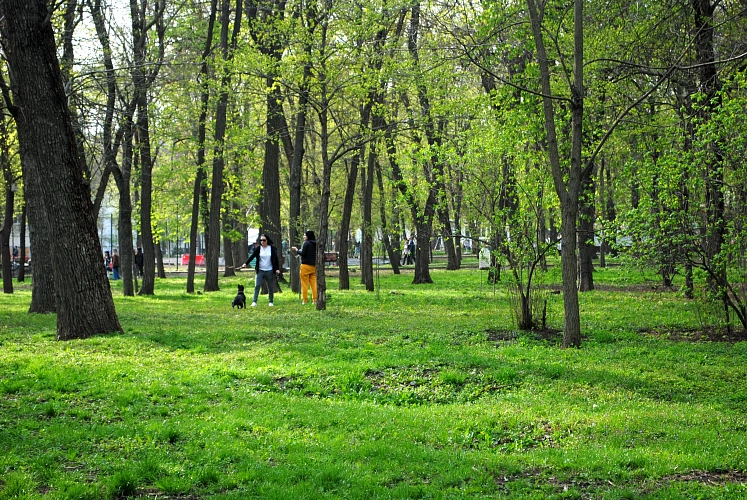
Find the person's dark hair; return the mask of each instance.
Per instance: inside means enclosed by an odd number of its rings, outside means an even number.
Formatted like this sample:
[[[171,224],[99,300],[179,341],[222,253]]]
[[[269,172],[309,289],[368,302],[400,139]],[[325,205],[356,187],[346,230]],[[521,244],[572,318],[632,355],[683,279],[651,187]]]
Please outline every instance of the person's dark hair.
[[[305,234],[308,240],[313,240],[317,239],[315,237],[314,231],[310,230],[306,230]]]
[[[272,240],[271,239],[266,233],[262,233],[261,235],[260,233],[259,240],[263,239],[264,237],[267,241],[268,246],[272,246],[273,244]]]

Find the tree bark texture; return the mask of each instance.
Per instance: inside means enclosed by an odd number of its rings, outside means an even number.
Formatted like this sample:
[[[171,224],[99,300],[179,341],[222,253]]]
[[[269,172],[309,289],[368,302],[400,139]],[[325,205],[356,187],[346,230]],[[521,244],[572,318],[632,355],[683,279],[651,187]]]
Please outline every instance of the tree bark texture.
[[[149,90],[159,71],[164,51],[164,33],[163,14],[164,4],[157,2],[153,4],[153,14],[152,19],[147,18],[147,0],[130,0],[130,7],[132,35],[133,65],[131,71],[137,105],[137,133],[135,134],[141,170],[140,228],[142,237],[143,261],[143,279],[139,295],[153,295],[155,284],[155,246],[153,233],[151,212],[152,206],[152,180],[153,160],[150,141],[149,98]],[[148,41],[148,31],[154,25],[158,40],[158,56],[155,62],[148,61],[149,46]],[[133,252],[134,248],[122,246],[120,254],[129,256]],[[127,266],[130,271],[133,266]]]
[[[299,91],[298,109],[296,119],[292,157],[290,164],[289,181],[289,209],[290,213],[289,230],[289,240],[288,249],[292,246],[300,247],[302,243],[299,234],[303,227],[301,219],[301,184],[303,160],[305,152],[305,141],[306,124],[309,105],[309,83],[311,76],[311,65],[307,61],[304,65],[303,79]],[[300,261],[292,256],[287,264],[291,280],[291,289],[293,293],[300,293]],[[311,47],[306,44],[305,49],[309,58]],[[340,273],[342,277],[342,268]]]
[[[11,261],[10,234],[13,222],[13,213],[15,194],[10,188],[11,184],[6,181],[5,196],[5,203],[3,220],[3,224],[0,233],[0,250],[2,256],[1,260],[2,266],[3,293],[9,294],[13,294],[13,282],[12,275],[13,271]]]
[[[390,238],[390,228],[387,220],[386,207],[384,201],[386,198],[383,180],[382,169],[380,164],[377,160],[376,165],[376,173],[379,192],[380,203],[379,204],[382,235],[382,242],[383,244],[392,268],[393,274],[400,274],[400,253],[397,253],[393,247]]]
[[[225,86],[228,80],[228,76],[224,74],[216,111],[214,136],[215,142],[211,184],[209,229],[206,248],[206,274],[204,286],[204,291],[219,291],[218,276],[218,267],[220,251],[221,233],[221,211],[224,188],[224,145],[227,117],[228,90]],[[230,13],[229,0],[221,0],[221,17],[220,48],[224,59],[228,58],[228,37]]]
[[[374,171],[376,162],[375,147],[370,147],[368,153],[366,171],[366,181],[363,186],[363,242],[360,249],[366,248],[366,266],[361,267],[365,287],[367,291],[374,291],[373,258],[374,253],[373,242],[374,230],[372,213],[373,197]],[[364,258],[362,253],[361,258]]]
[[[0,251],[2,267],[3,292],[7,294],[13,294],[13,289],[12,276],[13,272],[11,258],[10,235],[13,224],[15,193],[12,188],[14,182],[9,155],[8,138],[8,130],[5,116],[0,116],[0,171],[3,175],[5,188],[5,205],[3,213],[3,222],[0,231]],[[19,261],[22,269],[24,260]]]
[[[425,212],[435,211],[441,226],[441,230],[448,259],[447,270],[457,270],[459,266],[453,240],[448,204],[445,195],[444,172],[443,162],[439,157],[437,151],[441,145],[441,134],[437,133],[432,114],[430,101],[424,79],[425,75],[421,74],[419,60],[418,39],[420,28],[420,3],[416,2],[412,7],[410,27],[410,32],[408,38],[408,50],[412,58],[416,76],[418,98],[421,108],[421,115],[424,119],[423,127],[427,141],[433,152],[429,164],[424,164],[424,174],[429,183],[429,195],[426,202]],[[432,281],[428,275],[427,283]],[[416,263],[416,272],[418,267]]]
[[[26,227],[27,215],[26,204],[24,203],[21,210],[20,221],[20,235],[21,247],[19,252],[20,262],[26,263],[26,248],[25,244],[26,238]],[[25,265],[19,268],[17,276],[17,282],[25,282]]]
[[[570,101],[571,117],[571,149],[570,168],[564,170],[561,165],[555,122],[549,63],[542,32],[542,17],[534,0],[526,0],[539,65],[548,158],[551,166],[554,185],[561,205],[561,226],[562,242],[561,251],[564,309],[564,328],[563,347],[580,347],[581,332],[577,285],[576,229],[580,189],[583,104],[583,5],[582,0],[574,0],[574,67]]]
[[[105,269],[102,265],[102,255],[89,188],[79,164],[76,139],[63,86],[54,37],[45,0],[6,0],[0,3],[0,15],[5,54],[14,77],[11,83],[16,104],[22,111],[15,114],[19,139],[25,186],[34,186],[31,193],[49,207],[50,230],[48,243],[51,247],[57,316],[57,338],[62,340],[122,331],[115,310]]]
[[[707,226],[704,244],[706,257],[715,271],[715,279],[708,278],[712,288],[717,289],[718,283],[727,283],[725,262],[717,262],[723,244],[726,231],[723,156],[718,144],[713,140],[708,146],[709,151],[703,164],[706,187],[706,212]],[[695,44],[699,75],[699,89],[705,97],[698,113],[701,123],[709,122],[722,103],[718,94],[721,89],[721,82],[718,76],[716,64],[716,53],[714,37],[714,15],[716,3],[709,0],[693,0],[695,36]]]
[[[351,158],[349,165],[347,186],[344,199],[339,233],[340,243],[339,281],[338,286],[338,290],[349,290],[350,286],[349,271],[347,263],[348,253],[348,244],[342,245],[342,239],[347,241],[350,231],[350,225],[352,214],[353,205],[355,198],[355,188],[357,181],[360,159],[360,154],[359,152]]]
[[[594,290],[593,270],[593,260],[595,253],[594,231],[595,211],[595,191],[594,172],[590,170],[586,174],[582,180],[581,187],[582,193],[580,198],[579,215],[577,235],[577,241],[579,252],[578,287],[579,291],[584,292]]]
[[[199,226],[200,210],[200,203],[204,189],[203,185],[207,178],[205,167],[205,147],[207,110],[209,102],[210,92],[208,69],[208,58],[212,49],[213,33],[217,10],[217,0],[211,0],[207,34],[205,47],[203,51],[200,72],[201,85],[202,89],[200,101],[200,113],[198,121],[198,131],[197,168],[193,189],[192,209],[190,231],[189,257],[186,293],[194,293],[194,285],[196,250]]]
[[[135,292],[133,284],[132,261],[134,260],[130,251],[125,252],[124,249],[133,249],[132,230],[132,217],[131,176],[133,160],[133,139],[134,129],[133,116],[135,107],[133,106],[127,110],[124,118],[122,150],[122,161],[121,168],[113,171],[114,177],[119,193],[118,235],[120,260],[120,270],[123,283],[123,295],[128,296],[134,296]]]

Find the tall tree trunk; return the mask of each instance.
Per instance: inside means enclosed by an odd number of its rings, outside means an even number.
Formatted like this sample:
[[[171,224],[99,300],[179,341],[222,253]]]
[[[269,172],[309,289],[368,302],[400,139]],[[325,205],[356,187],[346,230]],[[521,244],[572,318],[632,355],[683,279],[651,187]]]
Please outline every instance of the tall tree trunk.
[[[599,262],[601,268],[606,268],[606,257],[608,244],[607,237],[609,236],[607,220],[607,215],[605,203],[606,197],[606,189],[605,176],[607,171],[605,157],[600,158],[599,181],[600,218],[602,222],[603,231],[601,236]]]
[[[361,265],[362,274],[362,278],[367,291],[374,291],[373,264],[373,257],[374,251],[373,242],[374,230],[372,219],[372,213],[374,174],[376,159],[375,151],[373,145],[369,149],[366,169],[365,173],[366,177],[366,181],[363,187],[363,241],[361,247],[361,258],[365,256],[366,266]],[[365,249],[365,254],[362,250]]]
[[[581,189],[582,193],[580,199],[577,241],[579,252],[578,268],[579,290],[581,292],[594,290],[593,269],[593,259],[595,252],[595,234],[594,230],[595,214],[595,185],[594,178],[597,167],[596,162],[594,169],[586,171],[581,182]]]
[[[210,85],[208,73],[208,58],[211,52],[213,33],[217,10],[217,0],[211,0],[211,3],[206,40],[201,62],[200,75],[202,89],[200,103],[200,112],[198,123],[197,169],[193,189],[189,245],[189,257],[186,293],[194,293],[194,282],[196,253],[200,216],[200,205],[204,189],[204,184],[207,178],[205,166],[205,148],[207,112],[210,94]]]
[[[390,238],[390,230],[388,226],[385,201],[386,197],[382,173],[382,169],[380,164],[377,160],[376,165],[376,173],[380,200],[379,207],[382,235],[382,242],[383,244],[392,268],[393,274],[400,274],[400,270],[399,253],[396,252],[391,243]]]
[[[223,240],[224,266],[224,270],[223,277],[232,277],[236,275],[234,268],[235,265],[233,259],[233,243],[231,239],[228,235],[224,235]]]
[[[416,74],[416,82],[418,98],[421,108],[421,115],[424,119],[423,126],[428,144],[432,149],[432,153],[429,166],[424,165],[424,174],[430,185],[429,193],[426,203],[425,212],[434,212],[438,217],[448,259],[447,269],[456,270],[459,266],[454,245],[448,206],[445,198],[444,171],[443,162],[436,151],[441,146],[441,134],[436,132],[433,116],[425,82],[425,77],[420,70],[418,42],[420,23],[420,4],[418,0],[412,7],[408,42],[408,50],[411,56]],[[429,221],[428,235],[430,240],[431,228],[432,217]],[[430,275],[425,283],[431,283]],[[418,242],[419,247],[421,238],[419,233]],[[416,262],[416,275],[419,266]],[[427,205],[432,205],[431,209]]]
[[[221,211],[224,188],[224,141],[227,118],[227,104],[228,100],[227,75],[223,74],[222,83],[216,111],[215,120],[213,162],[210,199],[210,214],[205,256],[206,270],[204,291],[219,291],[218,276],[218,270],[221,236]],[[225,62],[228,58],[228,38],[230,14],[230,0],[221,0],[221,16],[220,49]]]
[[[121,170],[113,170],[114,178],[118,188],[119,197],[118,232],[121,276],[123,281],[123,295],[128,296],[134,296],[132,265],[133,258],[132,253],[133,244],[132,233],[132,219],[131,174],[134,155],[133,145],[134,126],[132,112],[135,110],[128,110],[125,119],[122,148],[122,161]]]
[[[142,237],[143,259],[143,270],[142,285],[138,295],[153,295],[155,283],[155,267],[156,255],[153,234],[151,210],[152,210],[152,175],[153,165],[151,153],[148,112],[148,104],[147,91],[143,91],[139,96],[138,111],[138,131],[136,135],[139,148],[141,173],[140,225]],[[131,253],[133,247],[126,248],[122,247],[122,253],[126,252]]]
[[[74,54],[74,31],[81,17],[76,15],[79,8],[78,0],[67,0],[63,14],[64,25],[62,39],[63,50],[60,62],[63,82],[69,96],[68,103],[72,121],[72,125],[75,131],[77,148],[79,157],[78,160],[85,177],[90,181],[91,177],[85,155],[85,138],[80,125],[80,120],[76,106],[78,98],[77,92],[71,90],[74,84],[73,80]]]
[[[216,291],[220,289],[218,284],[220,245],[222,233],[222,223],[221,210],[223,203],[225,156],[225,135],[227,123],[227,113],[228,95],[231,78],[229,70],[225,69],[221,81],[221,91],[216,109],[212,180],[212,189],[210,197],[210,219],[206,255],[206,274],[204,291]],[[230,0],[222,0],[220,45],[223,61],[230,61],[236,44],[241,24],[242,0],[236,0],[235,16],[230,48],[228,35],[230,18]]]
[[[422,284],[433,283],[429,271],[431,224],[433,216],[433,206],[432,191],[429,191],[429,199],[421,213],[416,199],[405,183],[396,155],[396,146],[394,142],[394,126],[387,124],[384,136],[387,149],[387,155],[392,171],[392,177],[396,187],[405,200],[407,205],[410,209],[413,222],[415,226],[416,247],[415,260],[415,270],[413,284]]]
[[[329,156],[328,108],[329,110],[328,83],[326,69],[326,61],[322,58],[318,73],[318,79],[320,86],[320,105],[318,112],[320,131],[321,153],[323,169],[322,182],[322,189],[319,206],[319,215],[320,221],[317,239],[316,271],[317,285],[317,293],[316,310],[326,310],[326,282],[324,256],[328,239],[329,225],[329,213],[331,174],[332,165]],[[326,50],[327,34],[328,26],[326,16],[321,27],[321,47],[322,57]]]
[[[5,197],[5,205],[3,213],[3,223],[0,229],[0,248],[2,268],[3,292],[7,294],[13,294],[11,251],[10,236],[14,220],[14,213],[15,191],[12,189],[15,181],[11,168],[8,143],[8,132],[5,116],[0,116],[0,171],[4,177]],[[21,260],[18,262],[22,268],[25,261]]]
[[[362,239],[360,243],[359,260],[361,273],[360,284],[365,286],[367,274],[373,275],[372,269],[373,261],[371,253],[372,249],[366,246],[366,238],[365,233],[366,229],[364,221],[361,219],[361,229]],[[361,215],[365,211],[366,173],[366,168],[359,167],[360,181],[359,198]],[[360,165],[364,164],[365,153],[366,149],[365,144],[360,147],[359,153],[360,155]]]
[[[718,257],[723,246],[726,230],[723,155],[719,145],[714,142],[709,142],[703,165],[706,184],[706,213],[707,225],[704,246],[708,264],[714,271],[713,277],[709,276],[709,283],[714,290],[726,283],[726,267],[723,258],[720,263]],[[705,95],[698,113],[701,123],[708,123],[721,105],[719,94],[722,85],[717,72],[714,33],[714,13],[717,3],[710,0],[693,0],[695,32],[695,46],[698,65],[700,91]],[[725,293],[723,289],[718,292]]]
[[[289,185],[289,242],[288,247],[295,246],[300,247],[302,242],[298,236],[303,227],[301,219],[301,184],[303,160],[305,152],[305,138],[307,115],[308,114],[311,71],[311,66],[307,61],[304,65],[302,81],[299,90],[298,110],[296,117],[292,160],[290,164]],[[291,289],[293,293],[300,293],[300,264],[297,258],[291,258],[288,264],[291,280]],[[305,45],[306,55],[310,58],[311,46]]]
[[[50,237],[46,244],[51,246],[57,315],[57,339],[85,338],[98,334],[122,331],[115,310],[106,273],[101,263],[102,256],[89,189],[80,167],[75,134],[68,109],[46,0],[6,0],[0,4],[0,29],[4,38],[4,52],[14,77],[13,86],[16,108],[12,109],[17,125],[25,187],[33,186],[30,194],[49,207],[49,216],[54,215],[54,224],[49,219]]]
[[[571,112],[571,148],[570,168],[566,172],[561,166],[555,123],[554,107],[550,77],[550,69],[542,32],[542,21],[535,0],[526,0],[536,49],[540,75],[547,148],[555,189],[560,201],[562,222],[561,221],[562,244],[561,248],[564,312],[564,328],[563,347],[579,347],[581,338],[580,318],[577,287],[576,236],[578,210],[582,173],[582,126],[584,97],[583,77],[583,0],[574,0],[574,20],[573,79],[571,86],[570,108]]]
[[[37,190],[37,183],[28,183],[24,182],[24,216],[21,241],[25,242],[25,224],[27,209],[29,222],[30,242],[33,258],[34,278],[32,282],[32,299],[28,312],[41,314],[52,313],[56,311],[54,274],[53,276],[52,250],[49,244],[51,233],[47,211],[47,205],[43,197]],[[21,110],[13,102],[2,72],[0,72],[0,83],[3,89],[3,95],[7,108],[13,116]],[[21,253],[23,263],[25,260],[25,243],[23,243]],[[22,177],[26,179],[26,170],[23,165],[22,157]]]
[[[281,87],[276,80],[276,66],[282,59],[285,46],[285,35],[277,28],[285,16],[286,0],[270,0],[263,2],[261,7],[253,0],[247,0],[246,11],[251,36],[257,45],[259,51],[272,61],[266,73],[266,128],[265,151],[262,175],[262,185],[260,207],[260,215],[263,232],[267,233],[274,243],[280,244],[282,240],[280,213],[280,175],[279,171],[280,151],[280,144],[287,129],[282,107],[283,97]]]
[[[694,115],[692,97],[695,93],[694,84],[689,84],[685,92],[677,92],[676,95],[683,95],[684,97],[678,100],[678,109],[685,110],[685,113],[680,113],[680,118],[683,124],[683,154],[688,155],[692,153],[695,134],[694,124],[690,117]],[[678,208],[685,217],[685,221],[689,218],[690,206],[690,190],[689,186],[690,176],[690,170],[686,168],[683,172],[680,184],[680,194]],[[694,297],[694,287],[693,266],[691,260],[686,258],[684,265],[684,294],[686,298],[691,299]]]
[[[20,222],[20,245],[21,245],[19,254],[20,262],[24,264],[19,267],[17,278],[18,282],[25,282],[25,274],[26,250],[26,225],[27,219],[26,204],[24,203],[21,209]]]
[[[160,238],[154,242],[155,253],[157,273],[158,277],[162,279],[166,278],[162,247]]]
[[[154,2],[152,20],[147,17],[147,0],[130,0],[131,30],[133,58],[131,73],[137,105],[137,130],[135,135],[141,170],[141,187],[140,220],[143,254],[143,280],[139,295],[153,295],[155,282],[155,249],[152,224],[152,181],[153,161],[150,140],[149,103],[149,90],[158,73],[163,60],[165,27],[163,21],[163,11],[166,5],[162,2]],[[148,60],[149,45],[148,32],[155,25],[158,42],[158,56],[156,61],[152,62]],[[125,247],[120,243],[121,256],[129,258],[134,250],[133,246]],[[126,266],[122,278],[129,282],[127,275],[131,274],[132,266]]]
[[[106,71],[106,103],[102,128],[104,167],[94,199],[94,214],[99,215],[101,204],[107,191],[107,185],[113,169],[116,168],[116,158],[118,146],[118,141],[114,138],[113,125],[117,92],[112,53],[105,17],[101,8],[101,0],[87,0],[102,51],[101,51],[104,67]]]
[[[280,141],[282,106],[282,94],[279,86],[274,85],[276,80],[271,76],[267,80],[267,96],[266,100],[267,122],[267,137],[265,141],[265,152],[262,177],[263,181],[261,211],[263,231],[268,234],[274,243],[279,243],[282,239],[280,215],[280,176],[279,171],[280,149],[279,139]]]
[[[351,158],[349,165],[347,186],[344,199],[339,233],[340,243],[339,281],[338,286],[339,290],[350,290],[349,271],[347,262],[348,256],[348,244],[343,245],[343,238],[346,242],[349,237],[353,205],[355,198],[355,188],[358,174],[360,159],[360,151]]]
[[[13,214],[15,193],[10,188],[11,184],[8,182],[5,189],[5,197],[4,218],[2,228],[0,231],[0,252],[2,252],[2,256],[1,260],[2,266],[3,293],[9,294],[13,294],[13,283],[10,241],[10,234],[13,223]],[[23,266],[22,260],[19,265]]]

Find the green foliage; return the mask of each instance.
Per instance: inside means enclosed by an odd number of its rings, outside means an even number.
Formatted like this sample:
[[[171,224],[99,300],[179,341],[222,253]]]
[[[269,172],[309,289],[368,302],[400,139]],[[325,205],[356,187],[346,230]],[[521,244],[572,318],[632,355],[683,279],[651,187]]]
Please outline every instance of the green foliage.
[[[381,272],[381,290],[375,295],[358,286],[347,292],[332,292],[326,312],[302,307],[296,295],[279,293],[274,308],[231,310],[232,289],[243,276],[223,281],[221,293],[184,295],[182,279],[160,280],[155,298],[119,297],[114,283],[116,306],[126,334],[62,342],[55,341],[54,317],[26,314],[31,293],[28,284],[12,296],[0,296],[0,450],[0,498],[118,498],[142,496],[375,498],[570,497],[619,498],[696,496],[714,498],[744,497],[745,458],[741,452],[747,434],[744,343],[679,341],[714,322],[708,310],[672,291],[655,291],[656,273],[619,266],[598,271],[595,279],[605,290],[580,295],[585,339],[581,350],[561,350],[556,336],[514,330],[506,285],[481,286],[477,269],[449,272],[433,269],[434,286],[410,285],[411,277]],[[561,325],[562,298],[549,295],[550,328]],[[552,260],[546,285],[556,283],[560,271]]]

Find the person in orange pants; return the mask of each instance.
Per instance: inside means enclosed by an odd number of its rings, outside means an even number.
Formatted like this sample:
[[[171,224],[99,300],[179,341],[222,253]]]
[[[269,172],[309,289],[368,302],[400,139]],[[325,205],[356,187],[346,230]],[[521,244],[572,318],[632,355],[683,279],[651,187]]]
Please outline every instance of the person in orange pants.
[[[314,232],[309,230],[304,233],[304,241],[301,248],[291,247],[291,250],[295,252],[301,257],[300,274],[300,281],[302,293],[302,303],[305,304],[308,302],[308,292],[307,287],[311,288],[313,304],[317,302],[316,262],[317,245]]]

